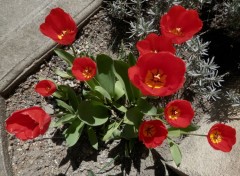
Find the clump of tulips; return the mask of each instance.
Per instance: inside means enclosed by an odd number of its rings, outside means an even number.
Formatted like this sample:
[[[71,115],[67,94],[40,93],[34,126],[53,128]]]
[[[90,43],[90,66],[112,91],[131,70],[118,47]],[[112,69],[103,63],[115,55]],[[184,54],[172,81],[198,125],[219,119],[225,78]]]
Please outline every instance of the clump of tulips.
[[[153,105],[149,99],[159,100],[158,97],[164,97],[172,95],[176,93],[183,87],[185,80],[186,65],[184,60],[175,55],[176,50],[175,45],[183,43],[190,39],[202,29],[203,24],[196,10],[188,10],[181,6],[173,6],[160,20],[160,27],[161,35],[151,33],[144,39],[137,42],[136,46],[139,52],[139,56],[137,60],[131,52],[126,58],[127,62],[120,60],[115,60],[104,54],[98,55],[94,58],[87,56],[83,56],[73,55],[61,49],[55,49],[56,54],[67,62],[69,66],[67,74],[69,79],[78,79],[80,84],[84,84],[83,90],[77,94],[72,87],[65,85],[56,85],[52,80],[42,80],[35,86],[35,91],[43,96],[50,96],[54,97],[61,111],[54,120],[39,107],[32,107],[14,112],[6,121],[6,130],[21,140],[28,140],[44,134],[47,130],[52,119],[52,126],[59,128],[67,124],[69,124],[64,132],[68,146],[73,146],[81,136],[82,132],[85,131],[93,148],[98,149],[98,140],[107,141],[122,138],[131,141],[137,140],[142,141],[147,148],[152,148],[159,147],[168,137],[169,146],[173,148],[171,151],[176,164],[180,165],[179,157],[181,157],[180,150],[178,146],[171,137],[174,132],[179,132],[177,137],[182,134],[186,135],[198,129],[191,123],[194,116],[194,109],[189,101],[181,99],[172,100],[164,107]],[[71,16],[60,8],[56,8],[51,10],[50,14],[45,18],[45,23],[41,24],[40,29],[42,33],[56,42],[63,45],[70,45],[74,42],[77,31],[77,27]],[[231,151],[232,147],[236,142],[236,130],[228,125],[218,123],[213,126],[206,135],[202,135],[214,149],[226,152]],[[98,126],[102,126],[102,128],[96,128]],[[99,129],[103,131],[98,132]]]

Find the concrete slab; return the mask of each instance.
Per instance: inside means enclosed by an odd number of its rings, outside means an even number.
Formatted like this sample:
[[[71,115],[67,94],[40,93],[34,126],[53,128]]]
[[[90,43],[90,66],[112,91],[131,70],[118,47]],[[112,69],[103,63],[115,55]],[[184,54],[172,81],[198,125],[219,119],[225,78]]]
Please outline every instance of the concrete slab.
[[[21,79],[43,61],[44,58],[56,47],[56,43],[41,34],[39,30],[39,25],[44,22],[46,16],[52,8],[59,7],[63,8],[68,14],[69,12],[79,26],[100,7],[102,0],[43,0],[31,0],[25,1],[13,0],[9,1],[5,0],[0,0],[0,14],[1,18],[0,25],[0,44],[1,42],[0,51],[1,55],[0,70],[0,94],[4,95],[9,92],[10,88],[18,84]]]
[[[181,142],[180,146],[183,158],[182,157],[182,162],[179,168],[181,171],[190,176],[214,176],[212,175],[221,176],[238,176],[240,173],[240,161],[239,157],[240,145],[240,135],[239,120],[236,119],[226,124],[235,128],[237,132],[237,137],[236,135],[237,141],[235,145],[234,144],[232,151],[228,153],[221,152],[216,150],[211,147],[205,137],[191,136],[187,137]],[[209,130],[216,122],[207,123],[207,119],[210,117],[208,115],[204,115],[200,124],[198,124],[202,127],[193,133],[200,134],[207,134]],[[173,162],[171,166],[174,166]]]

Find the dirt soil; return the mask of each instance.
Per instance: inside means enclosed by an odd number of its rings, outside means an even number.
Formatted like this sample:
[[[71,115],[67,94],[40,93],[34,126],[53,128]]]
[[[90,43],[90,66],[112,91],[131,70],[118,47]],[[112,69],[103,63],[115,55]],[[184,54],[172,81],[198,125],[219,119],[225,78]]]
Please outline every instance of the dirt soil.
[[[120,151],[123,151],[124,141],[116,141],[105,144],[100,144],[98,151],[92,148],[84,134],[76,145],[70,148],[67,147],[60,130],[50,127],[46,134],[31,141],[22,142],[14,137],[9,135],[9,146],[8,150],[11,158],[13,171],[15,176],[63,176],[88,175],[88,170],[92,170],[96,175],[142,175],[146,176],[159,175],[165,175],[165,171],[164,166],[161,162],[161,156],[153,149],[151,156],[141,143],[136,144],[136,149],[131,158],[124,157]],[[33,106],[40,106],[54,118],[54,112],[56,109],[54,100],[50,97],[45,98],[41,96],[34,91],[34,87],[39,80],[43,78],[45,79],[49,78],[53,79],[56,83],[67,84],[73,87],[78,85],[78,81],[65,80],[55,74],[54,71],[56,68],[65,69],[67,65],[57,56],[53,56],[44,62],[36,72],[26,78],[26,80],[15,89],[6,101],[7,110],[7,117],[16,110]],[[78,38],[74,44],[77,51],[89,51],[95,56],[100,53],[105,53],[117,59],[119,49],[115,42],[119,42],[121,34],[115,32],[114,26],[104,10],[100,10],[97,14],[92,17],[88,23],[79,31]],[[165,143],[160,150],[168,149]],[[101,170],[108,162],[108,166]],[[116,156],[117,158],[113,163],[113,160]]]

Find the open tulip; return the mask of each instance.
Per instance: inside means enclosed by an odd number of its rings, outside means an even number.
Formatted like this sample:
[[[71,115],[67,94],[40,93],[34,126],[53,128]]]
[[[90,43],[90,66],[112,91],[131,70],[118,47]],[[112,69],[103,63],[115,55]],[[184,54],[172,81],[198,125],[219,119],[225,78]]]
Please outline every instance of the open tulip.
[[[177,128],[185,128],[190,125],[191,122],[194,116],[194,112],[190,102],[189,102],[185,100],[174,100],[167,104],[166,109],[165,107],[164,112],[165,118],[170,125]]]
[[[97,67],[95,62],[90,58],[86,57],[82,57],[84,58],[76,58],[73,63],[72,72],[72,73],[76,78],[77,79],[81,81],[86,81],[91,79],[96,75],[96,71]]]
[[[54,8],[56,9],[52,9],[49,15],[45,18],[45,22],[44,23],[40,25],[40,30],[42,33],[56,42],[63,45],[68,45],[72,44],[75,39],[76,33],[77,35],[77,26],[71,16],[62,9],[60,8]]]
[[[209,143],[214,149],[223,151],[224,152],[229,152],[232,150],[232,146],[236,143],[236,130],[233,128],[227,125],[218,123],[218,124],[213,125],[209,131],[207,137]]]
[[[195,33],[199,32],[202,28],[203,24],[196,10],[188,10],[179,5],[175,6],[174,6],[164,15],[163,15],[160,21],[161,34],[168,38],[172,40],[173,43],[180,44],[192,38]]]
[[[163,51],[168,51],[174,54],[175,54],[175,47],[174,49],[173,44],[170,39],[167,38],[163,36],[160,36],[154,33],[151,33],[147,35],[147,36],[144,40],[138,41],[136,46],[141,56],[142,55],[148,53],[157,53]]]
[[[35,87],[35,91],[41,95],[44,96],[49,96],[53,94],[57,89],[56,84],[49,80],[41,80],[40,83],[39,81]]]
[[[6,120],[6,129],[10,134],[14,134],[18,139],[24,140],[33,139],[40,135],[43,135],[47,130],[51,121],[50,117],[44,110],[39,107],[32,107],[28,108],[16,111],[9,117]]]
[[[139,140],[142,141],[147,148],[154,148],[161,145],[164,140],[166,139],[168,132],[166,128],[162,122],[158,120],[149,120],[151,121],[146,121],[142,122],[139,128],[139,133],[138,131],[139,136]]]
[[[169,52],[160,52],[155,54],[151,53],[146,54],[139,57],[136,65],[133,66],[128,69],[128,75],[131,82],[138,88],[139,88],[144,95],[157,96],[167,96],[175,93],[183,86],[185,79],[184,75],[186,70],[186,67],[184,61],[176,56]]]

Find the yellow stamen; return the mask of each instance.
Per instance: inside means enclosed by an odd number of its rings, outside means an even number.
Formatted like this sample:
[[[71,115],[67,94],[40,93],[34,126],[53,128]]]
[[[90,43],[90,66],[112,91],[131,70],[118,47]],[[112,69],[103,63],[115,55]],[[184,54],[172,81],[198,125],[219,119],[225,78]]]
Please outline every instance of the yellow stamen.
[[[62,40],[63,37],[68,34],[74,32],[70,30],[64,30],[58,35],[58,39],[61,40]]]
[[[210,135],[210,139],[214,144],[218,144],[219,143],[222,141],[222,137],[221,132],[220,132],[216,130],[212,131]]]
[[[170,30],[169,31],[169,32],[178,36],[182,36],[183,35],[182,28],[175,28]]]
[[[91,67],[86,67],[82,72],[83,76],[88,79],[92,77],[94,73],[94,69]]]
[[[180,117],[181,112],[179,108],[175,106],[171,106],[171,108],[170,106],[167,112],[168,116],[171,120],[175,120],[178,119],[179,115]]]
[[[161,70],[157,69],[152,69],[154,70],[149,70],[146,75],[145,80],[145,84],[150,87],[153,88],[160,88],[164,86],[166,81],[166,75],[164,74],[163,73]]]

